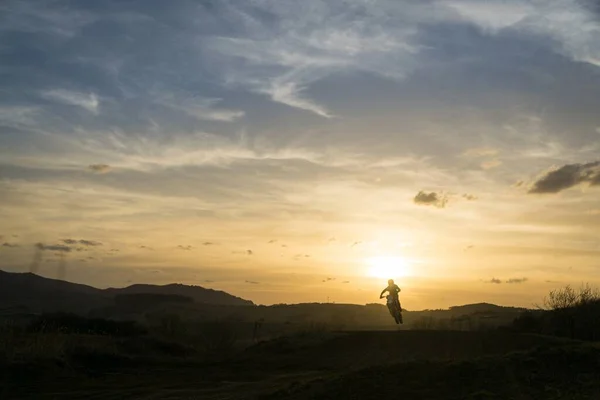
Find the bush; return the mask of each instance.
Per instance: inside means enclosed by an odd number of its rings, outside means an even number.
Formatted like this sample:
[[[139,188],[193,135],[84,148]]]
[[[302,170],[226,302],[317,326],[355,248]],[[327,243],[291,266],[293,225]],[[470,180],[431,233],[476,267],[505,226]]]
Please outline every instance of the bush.
[[[540,311],[536,313],[526,312],[514,320],[512,325],[515,330],[523,332],[538,333],[583,340],[595,341],[600,340],[600,291],[588,285],[584,285],[578,291],[569,286],[551,291],[544,301]]]
[[[200,336],[201,342],[204,352],[214,355],[227,355],[233,350],[237,342],[237,333],[235,329],[234,323],[223,321],[216,321],[212,322],[203,323],[200,328]]]
[[[512,327],[516,330],[520,332],[533,333],[541,333],[543,325],[541,315],[538,311],[538,314],[528,310],[524,312],[515,319],[512,324]]]
[[[73,314],[61,313],[56,314],[49,314],[43,315],[31,323],[27,330],[31,332],[54,332],[83,334],[116,336],[123,337],[140,335],[146,333],[146,329],[133,321],[116,321],[97,318],[91,319]]]

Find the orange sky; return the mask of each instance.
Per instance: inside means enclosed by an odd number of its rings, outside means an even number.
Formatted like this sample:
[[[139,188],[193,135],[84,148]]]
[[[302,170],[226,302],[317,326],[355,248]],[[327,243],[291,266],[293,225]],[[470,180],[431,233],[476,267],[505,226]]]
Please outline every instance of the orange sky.
[[[34,271],[55,278],[62,259],[66,264],[66,279],[100,287],[179,282],[220,289],[265,304],[285,302],[375,302],[388,277],[398,280],[406,309],[433,308],[482,301],[526,307],[540,302],[550,289],[569,284],[600,284],[600,77],[599,14],[575,2],[489,1],[371,2],[260,0],[253,2],[226,2],[207,9],[184,1],[166,11],[156,5],[121,4],[110,7],[54,2],[41,8],[9,0],[0,29],[0,51],[7,62],[0,69],[0,269],[28,272],[38,250],[41,261]]]

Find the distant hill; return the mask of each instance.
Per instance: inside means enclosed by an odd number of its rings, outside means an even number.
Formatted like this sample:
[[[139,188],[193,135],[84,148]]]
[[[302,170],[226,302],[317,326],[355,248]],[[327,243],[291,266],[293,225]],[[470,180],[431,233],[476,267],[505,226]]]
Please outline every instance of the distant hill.
[[[197,303],[205,304],[224,305],[255,305],[252,301],[247,300],[234,296],[222,291],[204,288],[199,286],[194,286],[179,284],[171,284],[160,286],[156,285],[136,284],[131,286],[123,288],[110,288],[105,290],[105,292],[113,295],[132,294],[144,294],[148,293],[168,295],[176,295],[188,297],[192,299]]]
[[[114,298],[118,295],[154,294],[180,296],[190,298],[197,303],[203,304],[232,306],[245,305],[254,305],[251,301],[242,299],[224,292],[205,288],[198,286],[190,286],[179,284],[173,284],[161,286],[136,284],[125,288],[118,288],[100,289],[85,285],[47,278],[30,273],[12,273],[0,270],[0,315],[5,314],[17,309],[22,312],[24,308],[33,313],[62,311],[80,313],[86,313],[94,309],[106,307],[114,304]]]
[[[507,312],[522,311],[526,309],[524,308],[510,307],[497,305],[488,303],[477,303],[473,304],[470,304],[458,306],[453,306],[448,309],[453,313],[458,313],[467,314],[482,313]]]
[[[44,312],[67,311],[83,313],[95,308],[109,305],[112,301],[102,290],[89,286],[58,280],[46,278],[30,273],[11,273],[0,270],[0,312],[17,307],[21,310],[26,309],[34,313]]]

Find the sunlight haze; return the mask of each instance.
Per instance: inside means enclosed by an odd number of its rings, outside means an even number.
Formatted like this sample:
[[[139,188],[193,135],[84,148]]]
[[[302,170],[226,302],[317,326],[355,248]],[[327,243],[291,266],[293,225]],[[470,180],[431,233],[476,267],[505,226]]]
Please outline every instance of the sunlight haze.
[[[593,2],[567,0],[543,1],[400,0],[353,1],[329,0],[36,2],[4,0],[0,10],[0,270],[29,272],[103,288],[143,283],[181,283],[222,290],[259,304],[312,302],[375,303],[390,277],[400,286],[403,308],[416,310],[479,302],[531,307],[554,287],[600,282],[600,10]]]

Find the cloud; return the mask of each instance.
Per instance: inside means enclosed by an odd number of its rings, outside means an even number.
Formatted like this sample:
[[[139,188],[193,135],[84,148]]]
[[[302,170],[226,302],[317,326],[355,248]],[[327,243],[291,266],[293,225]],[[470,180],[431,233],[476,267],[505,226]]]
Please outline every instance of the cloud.
[[[17,244],[5,242],[5,243],[2,244],[3,247],[14,248],[19,247],[19,245]]]
[[[194,248],[190,245],[185,245],[187,246],[182,245],[178,245],[177,248],[181,250],[189,251],[193,249]]]
[[[518,284],[523,283],[529,280],[525,277],[522,278],[511,278],[507,280],[506,281],[507,284]]]
[[[232,110],[215,107],[223,100],[218,98],[204,98],[182,94],[177,95],[173,93],[158,93],[154,95],[154,101],[157,103],[175,110],[179,110],[199,120],[227,122],[231,122],[243,117],[246,112],[239,110]]]
[[[100,242],[90,240],[80,239],[79,242],[79,244],[81,244],[85,246],[100,246],[104,245]]]
[[[297,254],[292,257],[296,260],[298,260],[304,258],[308,258],[312,257],[308,254]]]
[[[45,245],[41,243],[37,243],[36,246],[38,249],[48,251],[52,251],[65,253],[73,251],[72,250],[72,248],[64,245],[54,244],[56,245]]]
[[[305,87],[300,87],[298,83],[294,82],[287,82],[276,79],[268,86],[262,89],[261,92],[268,94],[273,101],[288,105],[288,106],[312,112],[320,116],[327,118],[331,118],[333,116],[324,107],[302,97],[301,92],[305,90]]]
[[[93,172],[101,174],[110,172],[111,169],[110,165],[104,164],[92,164],[88,166],[88,169],[92,171]]]
[[[427,205],[434,206],[439,208],[443,208],[447,205],[448,200],[447,196],[433,192],[428,193],[423,191],[419,191],[419,193],[414,197],[413,202],[419,205]]]
[[[250,256],[254,255],[254,252],[251,250],[247,250],[243,251],[232,251],[231,254],[246,255]]]
[[[521,33],[527,33],[551,39],[550,44],[556,52],[564,54],[576,60],[600,66],[600,47],[597,40],[600,30],[596,13],[586,3],[575,0],[565,0],[541,2],[533,1],[496,1],[482,2],[475,0],[451,0],[444,3],[456,10],[464,18],[471,21],[491,33],[496,34],[503,30],[508,28]]]
[[[480,164],[481,168],[487,170],[495,168],[501,165],[502,165],[502,161],[496,159],[492,159],[494,160],[485,161]]]
[[[461,196],[468,201],[473,201],[478,199],[477,196],[470,194],[466,194],[466,193]]]
[[[41,93],[44,98],[57,101],[66,104],[81,107],[94,114],[98,114],[100,103],[95,93],[81,93],[73,91],[61,89],[55,89],[51,90],[47,90]]]
[[[463,152],[463,156],[468,157],[479,158],[477,157],[495,156],[499,154],[499,150],[494,148],[483,147],[481,148],[470,148]]]
[[[492,278],[492,279],[484,282],[488,283],[497,284],[501,284],[502,282],[501,280],[496,278]]]
[[[376,7],[365,7],[359,4],[352,5],[336,0],[330,2],[308,1],[305,6],[296,2],[283,0],[276,5],[269,1],[259,1],[251,3],[237,3],[228,9],[227,18],[244,27],[244,36],[218,36],[209,38],[203,43],[205,47],[225,57],[229,65],[226,81],[231,85],[241,85],[257,93],[266,94],[274,101],[327,118],[332,117],[332,113],[323,105],[309,97],[306,93],[312,84],[337,72],[352,71],[364,71],[400,80],[413,67],[416,48],[411,42],[411,36],[415,31],[415,7],[405,3],[406,14],[394,12],[394,6],[384,2]],[[387,7],[395,16],[397,23],[390,24],[385,16]],[[274,75],[264,75],[265,69],[274,71]],[[262,17],[266,12],[271,16],[267,19]]]
[[[257,281],[248,280],[245,280],[245,283],[256,285],[261,283]]]
[[[202,245],[205,246],[211,246],[216,245],[216,243],[207,241],[208,242],[203,242]]]
[[[78,244],[85,246],[95,247],[97,246],[101,246],[104,244],[102,243],[97,241],[82,239],[77,240],[75,239],[64,239],[60,241],[64,242],[63,243],[71,245]]]
[[[592,186],[600,185],[600,161],[581,164],[568,164],[556,169],[551,170],[547,172],[535,182],[529,190],[530,194],[538,194],[557,193],[583,183],[588,183]]]

